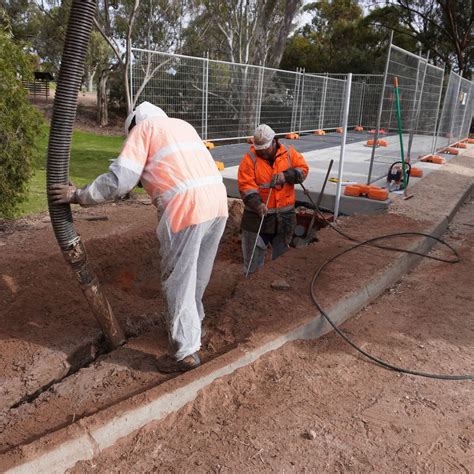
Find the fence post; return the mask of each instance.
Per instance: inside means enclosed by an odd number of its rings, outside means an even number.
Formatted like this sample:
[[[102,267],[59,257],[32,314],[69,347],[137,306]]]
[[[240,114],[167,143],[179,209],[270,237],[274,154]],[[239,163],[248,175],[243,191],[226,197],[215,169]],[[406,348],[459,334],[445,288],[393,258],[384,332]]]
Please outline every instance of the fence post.
[[[466,117],[467,112],[468,112],[470,100],[470,96],[471,90],[468,91],[470,92],[465,92],[465,93],[467,96],[465,102],[465,109],[461,126],[459,140],[462,140],[468,137],[463,136],[464,134],[464,125]],[[461,84],[463,80],[464,79],[461,79]]]
[[[445,64],[442,76],[440,86],[440,91],[437,106],[437,110],[435,122],[434,126],[433,135],[432,149],[431,154],[435,154],[436,150],[438,135],[439,134],[440,118],[439,116],[440,112],[441,101],[443,90],[443,86],[446,68]],[[448,85],[446,91],[448,90],[450,77],[448,80]],[[444,103],[446,103],[446,96]],[[443,104],[443,109],[445,108]]]
[[[412,126],[410,131],[409,140],[407,151],[406,161],[410,162],[411,158],[411,151],[413,143],[414,135],[418,127],[418,123],[420,114],[426,76],[426,74],[428,67],[429,53],[428,51],[425,63],[425,67],[422,80],[419,97],[417,105],[416,112],[413,118],[413,111],[412,114]],[[418,83],[419,67],[417,73],[417,84],[415,94],[415,101],[418,88]],[[418,64],[420,65],[420,60],[418,60]]]
[[[381,127],[381,118],[383,109],[383,105],[385,94],[385,90],[387,83],[388,72],[391,54],[391,49],[393,38],[393,29],[391,32],[387,58],[384,75],[384,79],[378,113],[373,145],[372,149],[367,182],[367,184],[370,184],[372,174],[373,166],[375,155],[376,145],[378,140],[380,125]]]
[[[327,92],[328,78],[328,73],[326,73],[324,81],[322,97],[321,102],[321,109],[318,128],[321,130],[324,128],[324,124],[325,106]]]
[[[363,109],[363,105],[365,97],[366,84],[365,80],[361,83],[362,85],[362,89],[360,103],[359,108],[359,112],[358,123],[355,125],[362,126]]]
[[[455,101],[454,110],[451,116],[450,127],[450,129],[448,135],[448,139],[449,141],[448,146],[454,144],[452,143],[456,143],[454,141],[450,141],[452,137],[453,134],[454,122],[457,112],[458,104],[459,100],[459,96],[461,85],[461,77],[451,71],[451,74],[455,75],[453,76],[455,77],[459,77],[457,90],[455,96]]]
[[[130,83],[130,88],[129,92],[130,96],[130,103],[133,110],[134,106],[133,108],[134,101],[133,90],[133,64],[132,66],[133,60],[132,61],[133,55],[133,47],[130,51],[130,60],[129,65],[130,71],[129,69]]]
[[[298,133],[301,134],[302,122],[303,101],[304,93],[305,70],[305,68],[304,67],[302,70],[301,82],[300,97],[301,97],[300,102],[300,108],[299,125],[299,129]]]
[[[342,126],[343,130],[341,141],[340,153],[338,171],[338,178],[336,195],[334,217],[335,221],[338,217],[340,205],[340,201],[342,186],[343,168],[345,153],[345,149],[347,134],[348,119],[349,111],[351,90],[352,80],[352,73],[348,73],[346,81],[345,94],[344,108],[343,115],[343,122]]]
[[[263,101],[263,87],[264,71],[264,67],[261,65],[259,69],[258,89],[257,90],[257,105],[255,121],[255,129],[257,128],[260,123],[262,105]]]
[[[204,140],[208,140],[208,88],[209,66],[209,52],[207,52],[203,61],[203,84],[202,91],[203,89],[202,104],[202,137]]]
[[[299,97],[300,73],[300,72],[302,68],[297,68],[295,76],[295,81],[293,97],[292,112],[292,116],[291,121],[290,128],[289,132],[293,132],[296,130],[297,116],[298,105]]]

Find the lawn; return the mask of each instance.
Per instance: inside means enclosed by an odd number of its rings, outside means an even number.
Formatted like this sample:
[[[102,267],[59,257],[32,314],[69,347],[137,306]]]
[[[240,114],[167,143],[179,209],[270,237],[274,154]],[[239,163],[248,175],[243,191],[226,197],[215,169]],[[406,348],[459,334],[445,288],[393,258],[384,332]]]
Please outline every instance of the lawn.
[[[110,164],[109,160],[117,157],[120,151],[124,138],[119,136],[104,136],[86,132],[74,131],[73,135],[70,168],[70,180],[77,186],[82,186],[90,182],[98,175],[106,172]],[[46,163],[49,129],[47,129],[44,134],[41,140],[41,160],[31,180],[29,192],[27,199],[18,208],[17,217],[38,213],[47,210],[46,185]]]

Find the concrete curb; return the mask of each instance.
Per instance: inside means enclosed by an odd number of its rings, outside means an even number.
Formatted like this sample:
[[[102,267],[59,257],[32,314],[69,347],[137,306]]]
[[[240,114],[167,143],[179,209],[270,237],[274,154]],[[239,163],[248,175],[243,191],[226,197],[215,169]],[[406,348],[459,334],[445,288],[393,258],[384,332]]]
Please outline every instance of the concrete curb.
[[[199,391],[218,379],[250,364],[266,353],[277,349],[287,342],[299,339],[315,339],[329,332],[333,328],[319,315],[281,335],[269,334],[258,347],[240,346],[194,370],[108,408],[67,427],[44,436],[27,445],[19,447],[0,456],[0,470],[12,473],[61,473],[75,465],[78,461],[89,460],[124,437],[153,421],[157,421],[177,410],[196,398]],[[352,315],[371,302],[385,290],[396,282],[422,258],[415,255],[401,254],[394,259],[394,263],[373,276],[366,285],[331,306],[326,312],[339,325]],[[438,221],[424,231],[438,237],[446,231],[449,223],[471,191],[473,183],[468,181],[449,209],[447,215],[439,216]],[[436,241],[428,238],[419,238],[408,248],[420,252],[427,252]],[[18,465],[18,457],[22,457],[22,462]]]

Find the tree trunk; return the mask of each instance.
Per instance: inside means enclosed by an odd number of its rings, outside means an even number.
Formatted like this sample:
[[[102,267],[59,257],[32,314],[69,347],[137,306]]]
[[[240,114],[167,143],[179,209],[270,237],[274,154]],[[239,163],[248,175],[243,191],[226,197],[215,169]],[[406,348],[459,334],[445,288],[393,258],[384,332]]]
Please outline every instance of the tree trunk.
[[[110,75],[110,70],[103,70],[100,75],[97,90],[97,121],[100,127],[106,126],[109,124],[108,113],[108,107],[107,86]]]

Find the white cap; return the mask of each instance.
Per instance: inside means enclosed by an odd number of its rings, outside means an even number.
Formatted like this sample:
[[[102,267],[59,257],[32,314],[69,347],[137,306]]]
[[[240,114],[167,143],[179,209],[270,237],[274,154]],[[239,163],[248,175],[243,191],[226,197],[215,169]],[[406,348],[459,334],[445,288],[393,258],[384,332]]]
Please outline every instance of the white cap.
[[[135,110],[129,114],[125,122],[125,131],[128,136],[130,124],[135,116],[135,123],[138,124],[150,118],[155,117],[168,117],[166,113],[160,108],[150,103],[145,101],[135,108]]]
[[[271,127],[265,124],[262,124],[257,127],[253,139],[254,147],[256,150],[260,150],[268,148],[272,145],[273,140],[275,136],[275,133]]]

